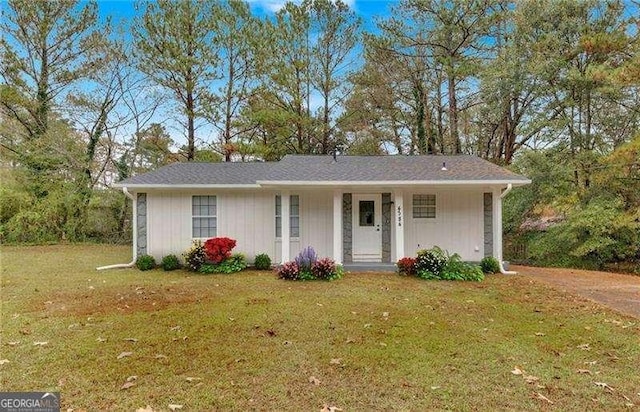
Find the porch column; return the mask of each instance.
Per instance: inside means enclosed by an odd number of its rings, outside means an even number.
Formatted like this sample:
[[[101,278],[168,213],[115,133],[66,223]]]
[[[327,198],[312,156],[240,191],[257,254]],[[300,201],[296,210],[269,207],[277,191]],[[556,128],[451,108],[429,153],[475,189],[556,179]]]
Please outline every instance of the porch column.
[[[400,259],[405,256],[404,237],[404,216],[403,193],[402,191],[394,191],[394,209],[392,215],[394,220],[395,230],[395,245],[396,253],[395,259],[396,261]]]
[[[281,254],[282,252],[281,263],[289,262],[290,258],[290,191],[282,191],[281,194],[281,236]]]
[[[336,264],[342,264],[343,256],[343,227],[342,216],[343,196],[342,191],[335,190],[333,194],[333,259]]]
[[[493,256],[501,263],[503,259],[503,250],[502,227],[502,207],[501,188],[494,188],[492,191],[492,212],[493,240]]]

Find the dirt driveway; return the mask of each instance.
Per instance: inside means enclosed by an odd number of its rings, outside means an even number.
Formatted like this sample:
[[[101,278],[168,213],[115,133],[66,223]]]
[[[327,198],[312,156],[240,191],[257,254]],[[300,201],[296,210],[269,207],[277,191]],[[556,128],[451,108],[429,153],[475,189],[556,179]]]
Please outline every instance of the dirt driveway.
[[[605,272],[591,271],[572,269],[544,268],[521,266],[512,266],[513,270],[523,275],[529,276],[535,280],[545,283],[563,291],[590,299],[610,307],[618,311],[635,317],[640,318],[640,276],[629,275]]]

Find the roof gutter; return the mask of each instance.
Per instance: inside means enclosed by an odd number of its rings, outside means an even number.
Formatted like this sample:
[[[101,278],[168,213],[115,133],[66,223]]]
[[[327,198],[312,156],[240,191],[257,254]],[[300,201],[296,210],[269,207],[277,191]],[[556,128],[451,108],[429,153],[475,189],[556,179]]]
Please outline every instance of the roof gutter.
[[[272,181],[260,180],[255,183],[262,187],[274,187],[295,186],[306,187],[310,186],[323,187],[350,186],[389,186],[400,187],[423,186],[427,185],[432,186],[459,186],[468,185],[472,186],[483,185],[502,185],[506,184],[509,187],[531,184],[531,180],[525,180],[431,180],[399,181],[395,180],[383,181],[293,181]]]
[[[501,259],[498,260],[499,267],[501,275],[502,274],[509,275],[514,275],[518,273],[514,271],[506,271],[503,264],[502,253],[501,251]],[[513,185],[509,182],[506,189],[500,194],[501,203],[503,198],[505,198],[508,193],[513,189]]]
[[[137,256],[137,207],[136,202],[134,197],[128,190],[128,188],[123,186],[122,190],[126,197],[132,200],[133,205],[132,209],[133,221],[132,231],[133,229],[133,246],[132,261],[128,263],[119,264],[115,264],[106,266],[97,267],[96,270],[100,271],[105,270],[121,268],[130,268],[134,266],[136,262]]]

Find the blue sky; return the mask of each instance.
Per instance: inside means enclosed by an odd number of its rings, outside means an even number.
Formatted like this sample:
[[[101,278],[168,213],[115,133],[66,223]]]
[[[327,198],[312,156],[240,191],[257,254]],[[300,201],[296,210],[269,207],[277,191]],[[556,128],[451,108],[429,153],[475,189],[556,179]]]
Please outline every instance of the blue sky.
[[[398,3],[398,0],[342,0],[347,4],[362,18],[366,30],[374,29],[376,16],[388,16],[391,6]],[[99,12],[102,17],[111,16],[115,24],[120,20],[131,20],[135,15],[134,2],[127,0],[98,0]],[[281,8],[285,4],[286,0],[248,0],[252,8],[256,15],[271,15]]]

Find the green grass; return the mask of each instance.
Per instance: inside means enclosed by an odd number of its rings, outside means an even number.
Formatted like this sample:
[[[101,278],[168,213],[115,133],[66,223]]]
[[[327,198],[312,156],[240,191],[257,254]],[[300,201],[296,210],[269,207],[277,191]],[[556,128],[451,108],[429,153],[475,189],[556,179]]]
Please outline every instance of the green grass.
[[[496,410],[552,409],[565,410],[612,410],[640,404],[638,369],[640,362],[640,330],[637,319],[625,317],[593,303],[550,290],[524,277],[495,275],[480,283],[433,282],[387,274],[349,274],[336,282],[289,282],[278,280],[272,272],[244,272],[232,275],[200,275],[183,272],[120,270],[97,272],[95,266],[129,261],[130,248],[101,245],[2,247],[2,322],[0,358],[10,361],[0,366],[0,388],[5,391],[38,390],[61,391],[63,408],[132,410],[149,405],[156,410],[168,410],[168,404],[184,404],[184,410],[320,410],[325,404],[349,410]],[[511,372],[516,367],[539,379],[531,383]],[[135,376],[135,386],[121,391],[128,376]],[[132,352],[132,356],[116,359],[121,352]],[[612,390],[597,386],[595,382],[606,382]],[[48,341],[45,346],[33,346],[36,341]],[[312,376],[320,381],[319,386],[308,381]],[[555,403],[537,399],[538,393]]]

